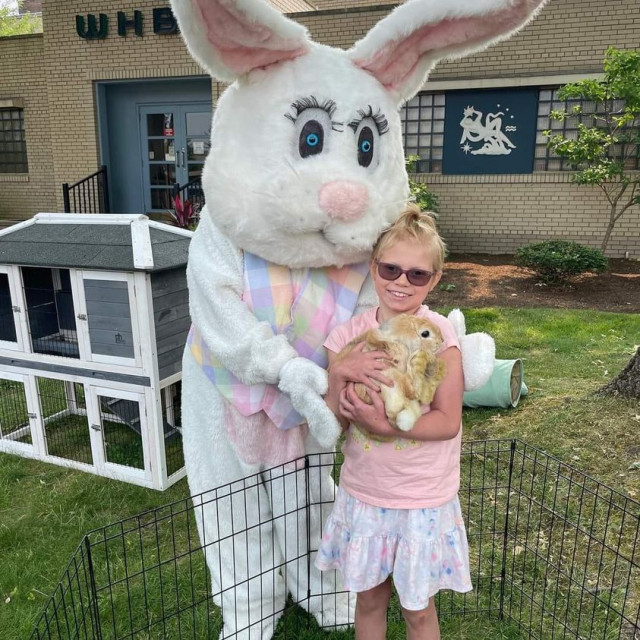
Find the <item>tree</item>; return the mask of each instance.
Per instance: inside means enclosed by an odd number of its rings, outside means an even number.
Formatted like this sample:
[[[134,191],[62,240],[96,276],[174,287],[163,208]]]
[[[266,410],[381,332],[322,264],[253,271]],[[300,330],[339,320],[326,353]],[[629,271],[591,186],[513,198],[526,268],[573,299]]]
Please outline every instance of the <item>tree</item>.
[[[0,6],[0,37],[4,37],[37,33],[42,32],[42,16],[30,13],[26,13],[21,15],[16,15],[12,9],[8,6]],[[19,0],[18,7],[22,6],[24,0]]]
[[[583,105],[576,105],[568,110],[555,110],[551,112],[551,118],[560,122],[573,117],[578,121],[577,137],[562,133],[544,132],[549,138],[548,145],[556,154],[565,159],[576,172],[572,179],[575,184],[600,187],[609,205],[609,219],[601,247],[604,253],[616,223],[630,209],[640,205],[640,175],[636,170],[640,146],[640,50],[622,51],[609,47],[604,58],[604,76],[603,80],[589,79],[565,85],[557,92],[561,100],[581,100]],[[586,108],[589,102],[594,108]]]
[[[619,395],[632,398],[640,399],[640,347],[638,347],[635,354],[620,374],[614,379],[602,388],[597,392],[604,395]]]

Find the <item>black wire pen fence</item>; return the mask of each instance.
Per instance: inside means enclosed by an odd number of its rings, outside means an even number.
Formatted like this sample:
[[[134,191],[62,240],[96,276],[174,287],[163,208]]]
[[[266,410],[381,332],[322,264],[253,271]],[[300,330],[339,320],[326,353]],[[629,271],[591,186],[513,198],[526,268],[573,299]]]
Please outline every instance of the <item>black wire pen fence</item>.
[[[261,637],[239,624],[232,636],[223,632],[220,602],[226,607],[225,616],[234,615],[234,597],[249,596],[264,618],[279,619],[274,638],[353,638],[353,629],[331,629],[334,620],[320,618],[324,631],[307,612],[312,589],[308,574],[305,593],[291,583],[310,570],[318,540],[311,540],[309,523],[329,512],[324,493],[313,486],[320,470],[339,475],[338,456],[312,456],[227,486],[110,525],[86,535],[55,590],[31,637],[39,639],[204,639]],[[460,498],[468,534],[474,590],[466,595],[442,591],[436,601],[444,634],[471,639],[507,638],[635,640],[640,637],[640,504],[537,449],[517,440],[467,442],[463,448]],[[248,544],[261,544],[280,527],[285,529],[284,545],[292,545],[281,564],[273,557],[250,563]],[[280,507],[262,520],[241,511],[257,488],[263,488]],[[234,555],[237,572],[212,593],[208,566],[220,566]],[[261,597],[282,579],[291,595],[283,606],[270,611]],[[200,538],[197,527],[203,515],[213,522],[233,521],[233,527],[208,540],[206,528]],[[403,637],[400,609],[396,605],[389,613],[389,637]],[[324,592],[324,603],[346,597],[337,590]]]

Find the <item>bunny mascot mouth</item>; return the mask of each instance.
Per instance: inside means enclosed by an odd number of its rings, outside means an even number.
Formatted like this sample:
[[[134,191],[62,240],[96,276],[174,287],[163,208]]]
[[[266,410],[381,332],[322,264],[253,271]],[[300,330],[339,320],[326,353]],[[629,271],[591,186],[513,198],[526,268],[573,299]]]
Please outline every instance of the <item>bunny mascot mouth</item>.
[[[188,279],[192,327],[183,360],[183,442],[188,481],[196,506],[196,521],[211,576],[213,600],[222,607],[222,637],[270,640],[289,593],[325,627],[340,628],[353,622],[353,602],[331,572],[321,575],[308,560],[307,540],[315,544],[336,489],[327,471],[311,469],[302,477],[287,463],[302,455],[330,450],[341,430],[322,398],[327,389],[326,352],[322,343],[332,328],[376,301],[368,274],[369,253],[376,239],[403,208],[408,195],[399,107],[420,90],[437,60],[475,53],[519,30],[540,9],[546,0],[411,0],[397,7],[347,52],[312,42],[304,27],[286,18],[264,0],[171,0],[181,33],[191,54],[215,80],[230,83],[214,109],[210,150],[202,175],[206,204],[190,248]],[[482,387],[493,367],[492,340],[480,345],[467,341],[474,358],[463,359],[464,374]],[[197,494],[234,483],[252,488],[200,505]],[[285,464],[279,482],[255,481],[276,464]],[[307,494],[312,505],[306,518]]]

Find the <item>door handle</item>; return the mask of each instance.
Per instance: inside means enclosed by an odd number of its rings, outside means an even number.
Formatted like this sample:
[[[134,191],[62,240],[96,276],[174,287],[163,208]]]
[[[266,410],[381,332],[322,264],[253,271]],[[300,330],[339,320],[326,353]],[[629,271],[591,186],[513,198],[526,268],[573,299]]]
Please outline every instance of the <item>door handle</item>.
[[[186,152],[184,148],[182,150],[182,168],[186,168]]]

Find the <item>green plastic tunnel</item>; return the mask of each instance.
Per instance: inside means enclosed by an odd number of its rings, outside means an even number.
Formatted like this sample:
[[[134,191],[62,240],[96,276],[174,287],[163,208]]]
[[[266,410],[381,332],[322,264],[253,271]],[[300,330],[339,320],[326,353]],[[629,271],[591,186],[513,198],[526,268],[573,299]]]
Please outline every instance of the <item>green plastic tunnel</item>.
[[[517,406],[520,398],[528,393],[524,378],[523,365],[521,359],[507,360],[501,360],[497,359],[490,380],[482,387],[474,391],[465,392],[463,396],[463,405],[470,408],[485,407],[498,407],[507,408]]]

